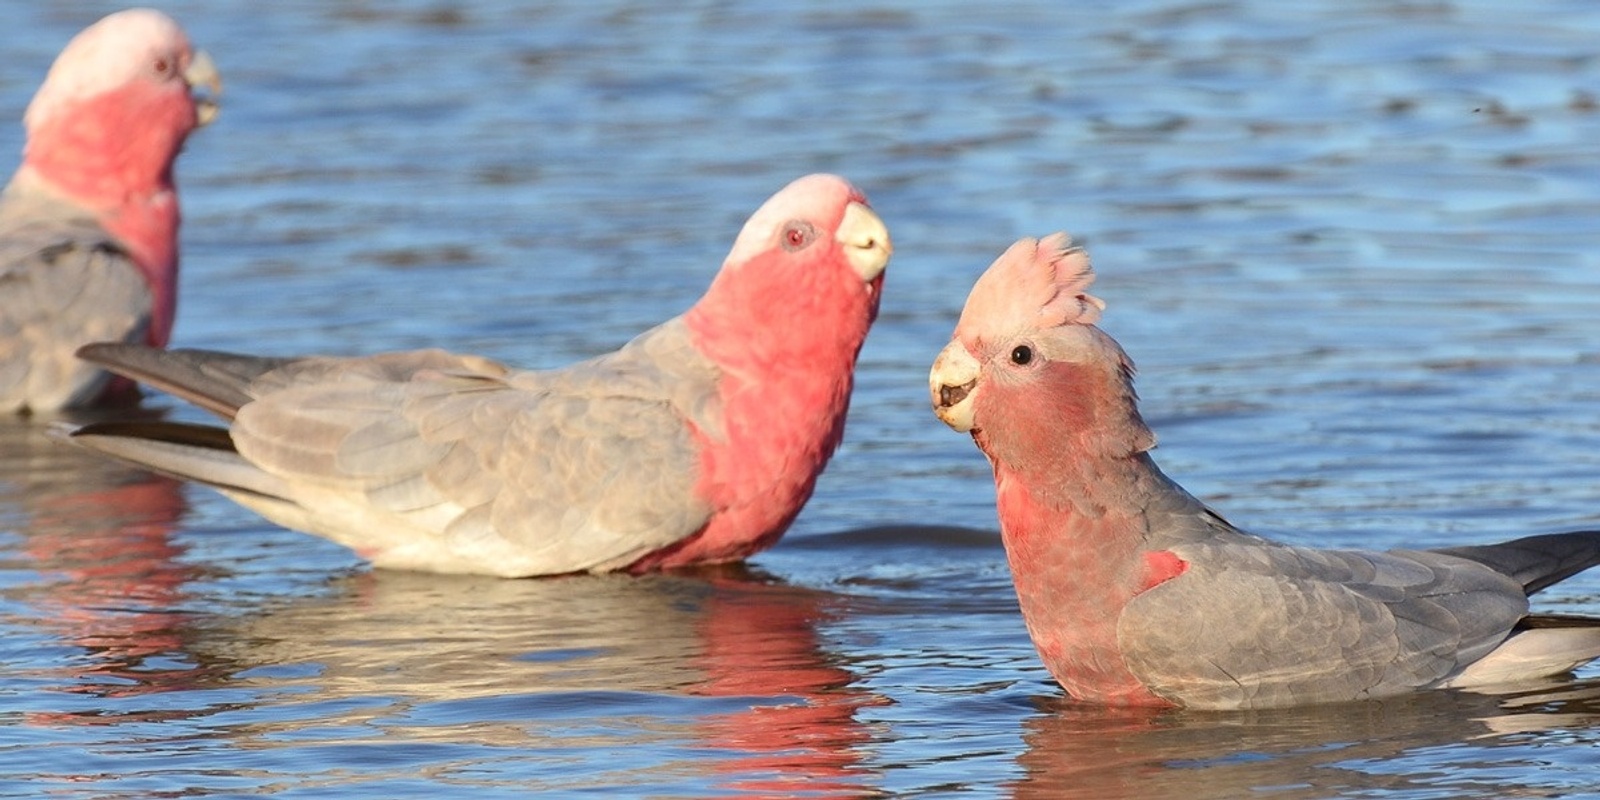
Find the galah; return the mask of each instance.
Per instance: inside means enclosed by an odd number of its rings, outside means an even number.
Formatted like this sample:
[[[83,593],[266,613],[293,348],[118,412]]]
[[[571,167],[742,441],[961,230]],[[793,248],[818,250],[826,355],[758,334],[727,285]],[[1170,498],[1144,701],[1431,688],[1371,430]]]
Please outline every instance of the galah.
[[[1282,706],[1378,697],[1433,687],[1478,687],[1559,674],[1600,655],[1600,619],[1530,614],[1527,596],[1600,562],[1600,531],[1532,536],[1501,544],[1385,551],[1316,549],[1283,544],[1239,530],[1162,473],[1150,455],[1156,439],[1136,408],[1132,362],[1116,342],[1094,325],[1104,305],[1086,291],[1093,277],[1087,254],[1063,233],[1014,243],[975,283],[951,340],[933,364],[929,383],[936,415],[955,430],[969,433],[993,466],[1001,535],[1027,629],[1047,668],[1073,698],[1094,703],[1228,709]]]
[[[638,336],[615,352],[548,372],[520,370],[480,357],[429,350],[358,357],[277,358],[111,344],[85,347],[84,358],[199,404],[228,421],[227,428],[168,423],[105,423],[80,428],[71,441],[176,476],[209,484],[276,523],[341,543],[379,567],[514,577],[618,570],[634,572],[743,559],[773,544],[797,516],[843,434],[855,360],[877,311],[891,244],[886,228],[859,190],[834,175],[799,178],[770,199],[747,221],[706,294],[686,312]]]
[[[214,118],[221,81],[208,54],[193,49],[181,27],[166,15],[150,9],[131,9],[106,16],[74,37],[57,58],[25,113],[26,141],[21,165],[0,196],[0,413],[44,412],[91,405],[110,399],[135,397],[129,384],[116,391],[108,373],[73,356],[79,346],[98,341],[140,342],[160,348],[168,343],[175,314],[178,249],[179,206],[173,174],[173,164],[190,132]],[[195,88],[203,87],[210,93],[196,97]]]

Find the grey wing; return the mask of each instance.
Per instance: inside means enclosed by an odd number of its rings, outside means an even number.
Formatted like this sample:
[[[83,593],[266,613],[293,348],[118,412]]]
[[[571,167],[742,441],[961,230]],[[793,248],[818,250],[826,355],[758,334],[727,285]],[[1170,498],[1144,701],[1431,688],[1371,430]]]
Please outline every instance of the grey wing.
[[[641,334],[618,350],[562,369],[518,374],[516,382],[519,387],[562,394],[587,394],[604,393],[648,399],[669,405],[710,438],[721,440],[725,435],[720,395],[717,391],[721,370],[694,347],[687,326],[682,317],[676,317]]]
[[[92,402],[110,377],[100,368],[74,357],[78,346],[97,341],[141,341],[151,320],[152,299],[145,281],[128,254],[90,223],[57,226],[0,224],[0,410],[49,410]]]
[[[1195,708],[1237,708],[1282,706],[1383,696],[1439,684],[1498,645],[1528,609],[1519,584],[1481,565],[1446,554],[1422,552],[1327,551],[1291,547],[1242,536],[1236,540],[1180,545],[1172,550],[1191,565],[1187,572],[1136,597],[1128,606],[1117,630],[1129,668],[1157,692]]]
[[[295,366],[317,379],[270,390],[241,410],[231,432],[242,456],[312,498],[333,491],[373,514],[351,531],[316,531],[362,551],[381,566],[530,575],[616,569],[700,530],[713,511],[693,494],[699,471],[699,449],[681,411],[651,393],[611,391],[609,383],[551,379],[536,373],[506,373],[498,364],[491,370],[421,368],[408,372],[401,363],[377,364],[364,358]]]
[[[197,349],[164,349],[135,344],[95,343],[78,349],[79,357],[122,375],[192,402],[225,419],[233,419],[240,408],[256,398],[287,387],[330,380],[406,381],[422,370],[446,371],[453,370],[482,375],[501,376],[508,372],[502,365],[479,357],[454,355],[438,349],[392,353],[360,358],[311,356],[293,357],[265,357]]]

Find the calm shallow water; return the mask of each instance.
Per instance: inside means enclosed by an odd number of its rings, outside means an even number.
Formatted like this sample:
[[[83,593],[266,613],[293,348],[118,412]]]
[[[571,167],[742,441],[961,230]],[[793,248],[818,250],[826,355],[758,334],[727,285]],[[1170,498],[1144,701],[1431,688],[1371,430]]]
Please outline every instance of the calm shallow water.
[[[213,3],[167,4],[217,60],[229,85],[220,122],[195,138],[179,167],[187,223],[178,344],[277,353],[374,351],[436,344],[539,367],[598,353],[687,306],[702,291],[748,212],[789,179],[819,169],[846,174],[867,192],[897,238],[882,314],[863,354],[848,439],[792,533],[746,568],[694,575],[505,581],[372,572],[340,548],[271,526],[212,493],[83,458],[13,424],[0,433],[0,795],[78,798],[273,794],[286,797],[591,796],[1439,797],[1600,796],[1600,671],[1499,699],[1442,692],[1381,703],[1251,714],[1111,712],[1070,706],[1037,661],[1017,615],[993,522],[992,489],[982,456],[928,413],[924,378],[978,272],[1014,238],[1067,228],[1090,243],[1108,308],[1104,324],[1141,364],[1141,392],[1166,470],[1239,523],[1304,544],[1434,546],[1600,524],[1600,7],[1585,2],[1027,3],[989,14],[955,3],[886,2],[797,13],[770,3],[689,3],[662,10],[613,2]],[[58,47],[111,5],[4,2],[7,58],[0,65],[0,119],[15,121]],[[1600,615],[1600,573],[1549,590],[1543,607]],[[16,152],[21,128],[4,125],[0,151]]]

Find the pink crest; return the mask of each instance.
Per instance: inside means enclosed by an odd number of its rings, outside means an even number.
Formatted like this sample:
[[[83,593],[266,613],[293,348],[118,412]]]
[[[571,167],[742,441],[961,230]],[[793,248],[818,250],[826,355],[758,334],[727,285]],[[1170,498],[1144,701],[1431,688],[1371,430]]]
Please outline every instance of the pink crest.
[[[1003,335],[1021,329],[1045,329],[1072,324],[1091,324],[1097,321],[1105,302],[1086,292],[1094,277],[1088,254],[1062,231],[1041,239],[1024,238],[1014,244],[994,262],[978,280],[970,293],[956,330],[956,337],[966,340],[986,338],[988,334]]]

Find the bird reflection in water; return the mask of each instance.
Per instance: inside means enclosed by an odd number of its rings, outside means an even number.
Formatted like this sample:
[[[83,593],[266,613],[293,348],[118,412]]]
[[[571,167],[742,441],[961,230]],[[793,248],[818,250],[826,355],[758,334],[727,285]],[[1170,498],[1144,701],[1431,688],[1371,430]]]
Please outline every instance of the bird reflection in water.
[[[187,511],[177,482],[94,458],[50,440],[39,424],[13,423],[0,429],[0,529],[15,535],[0,562],[13,573],[4,594],[12,630],[43,631],[48,648],[64,642],[82,652],[75,658],[54,657],[34,675],[60,681],[61,702],[27,717],[33,725],[64,726],[164,722],[185,726],[222,709],[208,689],[233,688],[226,709],[254,706],[250,722],[214,728],[213,734],[252,749],[296,747],[296,734],[339,726],[347,743],[390,744],[408,740],[494,746],[503,757],[548,757],[601,743],[609,751],[671,728],[697,743],[683,762],[660,765],[740,795],[859,796],[871,782],[858,763],[872,734],[855,716],[881,699],[853,685],[856,678],[826,646],[818,630],[849,610],[844,596],[788,584],[744,566],[713,567],[680,574],[513,580],[376,571],[336,577],[314,595],[255,602],[240,612],[211,569],[184,562],[182,545],[171,538]],[[577,757],[568,774],[572,786],[607,784],[624,768]]]
[[[185,644],[190,613],[185,608],[187,583],[201,576],[201,570],[180,560],[182,549],[170,536],[187,509],[177,481],[103,461],[48,439],[44,423],[8,420],[0,425],[0,529],[16,537],[0,558],[4,567],[25,579],[12,578],[3,593],[15,616],[8,622],[43,632],[82,651],[81,657],[64,659],[70,665],[53,670],[64,682],[59,691],[102,698],[120,698],[194,688],[215,676],[213,670],[191,658]],[[35,714],[34,722],[57,724],[72,722],[91,724],[126,720],[130,714],[145,719],[159,718],[163,712],[122,710],[119,704],[100,703],[82,710]]]
[[[1207,711],[1089,706],[1055,694],[1036,701],[1040,712],[1023,721],[1025,750],[1018,758],[1024,777],[1013,783],[1009,796],[1021,800],[1036,798],[1176,798],[1200,800],[1263,796],[1293,800],[1342,796],[1456,796],[1452,790],[1470,786],[1474,797],[1542,796],[1540,788],[1525,785],[1529,772],[1495,769],[1484,757],[1493,747],[1521,745],[1531,731],[1590,730],[1600,721],[1600,679],[1570,681],[1553,679],[1498,696],[1445,689],[1385,699],[1252,711]],[[1400,771],[1393,764],[1410,757],[1435,768]]]
[[[625,786],[650,795],[655,781],[680,779],[745,796],[857,797],[870,780],[857,764],[872,732],[855,718],[860,708],[882,702],[831,654],[819,631],[851,601],[830,592],[789,585],[747,566],[726,566],[647,576],[589,575],[523,580],[373,570],[336,579],[322,596],[296,598],[207,629],[204,640],[193,644],[207,662],[235,664],[262,705],[249,723],[230,727],[225,734],[241,749],[278,749],[317,739],[318,731],[337,730],[342,746],[387,747],[425,741],[436,746],[441,764],[411,763],[403,770],[421,772],[485,758],[561,763],[558,776],[528,789],[546,791]],[[663,738],[686,743],[664,750],[656,746]]]
[[[787,697],[780,705],[753,705],[747,710],[705,719],[705,743],[723,751],[744,754],[719,766],[733,774],[724,788],[730,791],[778,796],[798,791],[810,796],[837,791],[838,796],[855,796],[863,790],[858,763],[863,746],[872,739],[867,729],[855,719],[859,709],[875,702],[870,694],[851,687],[855,676],[821,650],[817,629],[838,611],[830,606],[843,601],[821,592],[773,583],[752,584],[747,577],[732,581],[711,581],[716,590],[700,626],[704,650],[697,660],[705,677],[690,690],[708,696]],[[743,571],[737,567],[722,567],[727,572]]]

